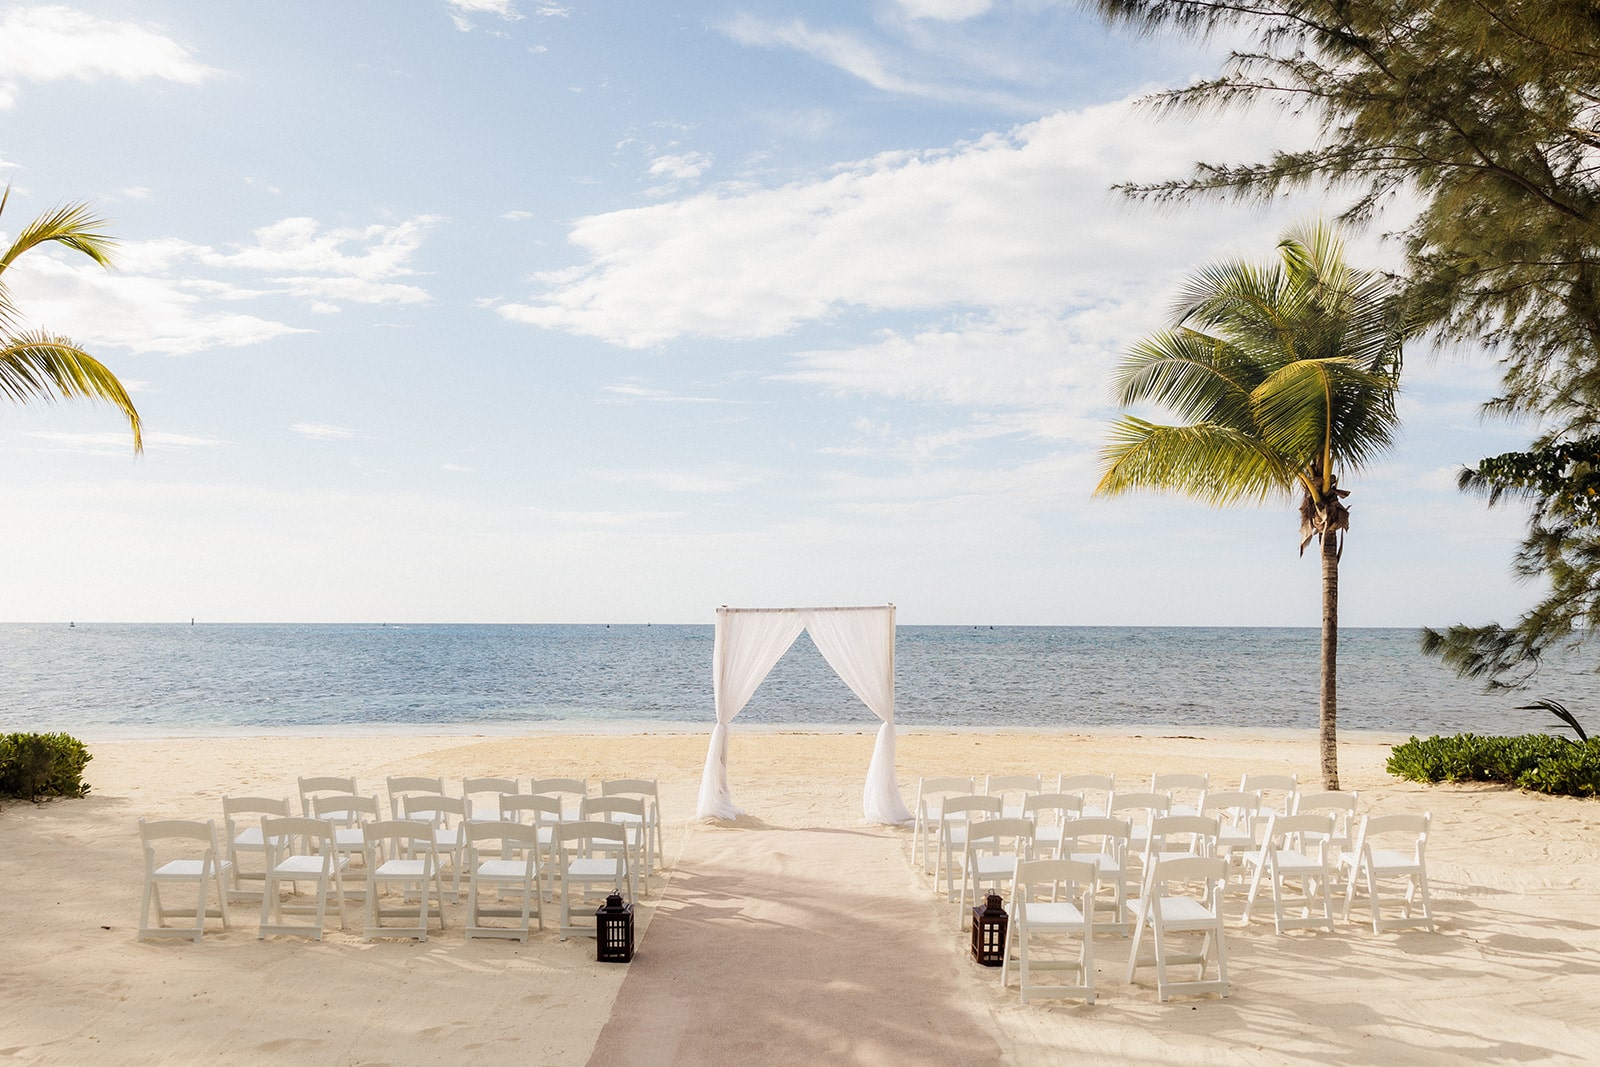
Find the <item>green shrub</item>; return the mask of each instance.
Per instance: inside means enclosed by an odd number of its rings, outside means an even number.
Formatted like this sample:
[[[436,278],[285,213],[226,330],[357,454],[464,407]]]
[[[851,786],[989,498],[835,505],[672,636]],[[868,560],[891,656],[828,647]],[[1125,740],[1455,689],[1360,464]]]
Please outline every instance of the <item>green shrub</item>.
[[[1477,781],[1500,782],[1555,795],[1594,796],[1600,791],[1600,738],[1579,744],[1558,736],[1540,734],[1506,737],[1461,734],[1450,736],[1432,736],[1423,741],[1413,736],[1408,742],[1394,747],[1387,763],[1389,773],[1407,780],[1426,782],[1458,782]]]
[[[82,781],[83,769],[92,757],[83,742],[67,734],[12,733],[0,736],[0,796],[33,800],[45,797],[81,797],[88,794],[89,786]]]

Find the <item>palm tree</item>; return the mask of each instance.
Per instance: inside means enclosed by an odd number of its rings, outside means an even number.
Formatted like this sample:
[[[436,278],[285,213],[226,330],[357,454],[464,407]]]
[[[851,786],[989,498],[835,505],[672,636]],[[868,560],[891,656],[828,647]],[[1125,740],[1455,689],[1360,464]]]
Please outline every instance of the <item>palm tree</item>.
[[[84,398],[109,403],[128,418],[136,454],[142,451],[142,422],[125,387],[110,370],[70,340],[41,330],[23,330],[4,280],[4,273],[20,255],[46,242],[54,242],[87,255],[102,266],[109,266],[114,240],[98,231],[104,221],[92,214],[86,205],[76,202],[46,213],[26,225],[0,257],[0,394],[19,402],[37,399]],[[9,199],[9,186],[0,198],[0,215]]]
[[[1300,495],[1300,553],[1312,539],[1320,540],[1322,568],[1320,751],[1324,788],[1337,789],[1337,682],[1338,570],[1349,515],[1340,481],[1390,446],[1399,426],[1395,403],[1404,341],[1411,329],[1389,278],[1346,266],[1339,236],[1322,225],[1292,230],[1278,243],[1279,261],[1261,266],[1233,260],[1204,268],[1187,283],[1175,308],[1171,326],[1136,343],[1117,371],[1116,386],[1120,406],[1154,403],[1172,410],[1184,425],[1158,425],[1125,413],[1113,426],[1096,495],[1116,495],[1139,489],[1178,491],[1218,507]]]

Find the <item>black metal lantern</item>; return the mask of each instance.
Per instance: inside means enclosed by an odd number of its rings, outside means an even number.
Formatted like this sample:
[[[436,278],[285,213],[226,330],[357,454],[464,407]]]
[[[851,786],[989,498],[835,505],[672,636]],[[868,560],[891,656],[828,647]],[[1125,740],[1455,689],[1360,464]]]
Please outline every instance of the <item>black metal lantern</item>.
[[[973,906],[971,956],[982,965],[992,967],[1002,966],[1005,958],[1007,930],[1009,918],[1002,906],[1002,899],[998,894],[989,893],[985,905]]]
[[[613,891],[596,913],[596,930],[597,962],[629,962],[634,957],[634,916],[632,903],[624,904],[620,893]]]

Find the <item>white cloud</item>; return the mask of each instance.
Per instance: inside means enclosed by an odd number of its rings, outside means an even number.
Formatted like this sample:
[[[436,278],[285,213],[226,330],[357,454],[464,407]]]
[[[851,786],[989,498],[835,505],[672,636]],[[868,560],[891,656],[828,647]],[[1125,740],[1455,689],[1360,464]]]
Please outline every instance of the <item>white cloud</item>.
[[[532,212],[520,209],[515,209],[503,213],[500,217],[505,220],[510,221],[526,221],[535,217]]]
[[[764,477],[757,472],[729,463],[722,463],[698,471],[674,469],[605,470],[593,472],[593,477],[614,484],[640,485],[665,492],[710,495],[733,493],[761,483]]]
[[[661,204],[579,219],[568,235],[587,262],[540,278],[546,288],[532,300],[507,303],[498,310],[510,319],[644,349],[685,335],[737,340],[778,336],[851,307],[872,312],[973,308],[1050,314],[1161,298],[1171,278],[1196,262],[1236,250],[1269,248],[1284,217],[1219,207],[1166,215],[1123,202],[1108,189],[1113,182],[1184,174],[1194,158],[1259,154],[1284,139],[1284,130],[1259,117],[1195,126],[1156,122],[1124,101],[1049,117],[945,151],[889,153],[842,167],[829,177],[763,190],[733,185]]]
[[[311,438],[323,440],[337,440],[350,439],[359,436],[356,430],[341,426],[319,423],[296,423],[289,428],[294,433]]]
[[[27,431],[22,436],[44,443],[43,450],[76,454],[125,458],[132,453],[131,436],[126,432],[93,432]],[[179,451],[226,446],[229,442],[212,438],[158,431],[142,433],[142,442],[147,452]]]
[[[564,525],[606,528],[648,526],[684,517],[682,512],[640,511],[569,511],[530,509],[532,514],[549,519]]]
[[[215,302],[235,304],[282,296],[302,298],[315,313],[336,313],[343,304],[416,305],[429,301],[428,293],[419,286],[396,280],[417,274],[408,264],[437,217],[419,216],[393,224],[328,229],[310,218],[288,218],[253,231],[253,241],[222,250],[176,238],[128,242],[117,248],[118,270],[108,273],[92,263],[66,260],[56,249],[41,249],[18,261],[6,276],[33,323],[83,341],[122,346],[140,352],[190,353],[217,346],[245,346],[306,329],[255,315],[215,310]],[[214,276],[216,272],[251,275],[249,285]]]
[[[447,7],[464,14],[491,14],[506,20],[518,20],[523,17],[516,9],[514,0],[446,0]]]
[[[194,85],[218,73],[195,60],[188,49],[162,33],[131,22],[108,21],[61,5],[15,8],[0,16],[0,108],[10,108],[22,82],[42,83],[69,79],[87,81],[110,77],[127,81],[158,80]]]
[[[678,154],[668,154],[655,157],[650,161],[649,172],[652,176],[668,178],[675,181],[686,181],[696,179],[706,170],[710,168],[712,161],[708,156],[696,151],[689,151]]]
[[[894,0],[895,5],[908,17],[918,19],[927,19],[946,22],[962,21],[982,16],[993,8],[993,0]]]

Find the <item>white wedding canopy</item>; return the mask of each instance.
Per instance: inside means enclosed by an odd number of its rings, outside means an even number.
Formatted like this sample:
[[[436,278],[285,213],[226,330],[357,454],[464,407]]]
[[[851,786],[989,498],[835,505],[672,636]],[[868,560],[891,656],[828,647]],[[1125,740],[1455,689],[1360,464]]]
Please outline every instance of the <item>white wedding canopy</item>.
[[[717,718],[708,750],[698,803],[698,818],[735,818],[743,812],[733,804],[727,776],[728,726],[802,630],[808,631],[818,650],[849,687],[882,721],[867,774],[863,803],[866,820],[897,825],[912,820],[900,794],[895,772],[894,697],[895,607],[888,606],[783,609],[753,609],[721,607],[717,611],[713,658],[714,701]]]

